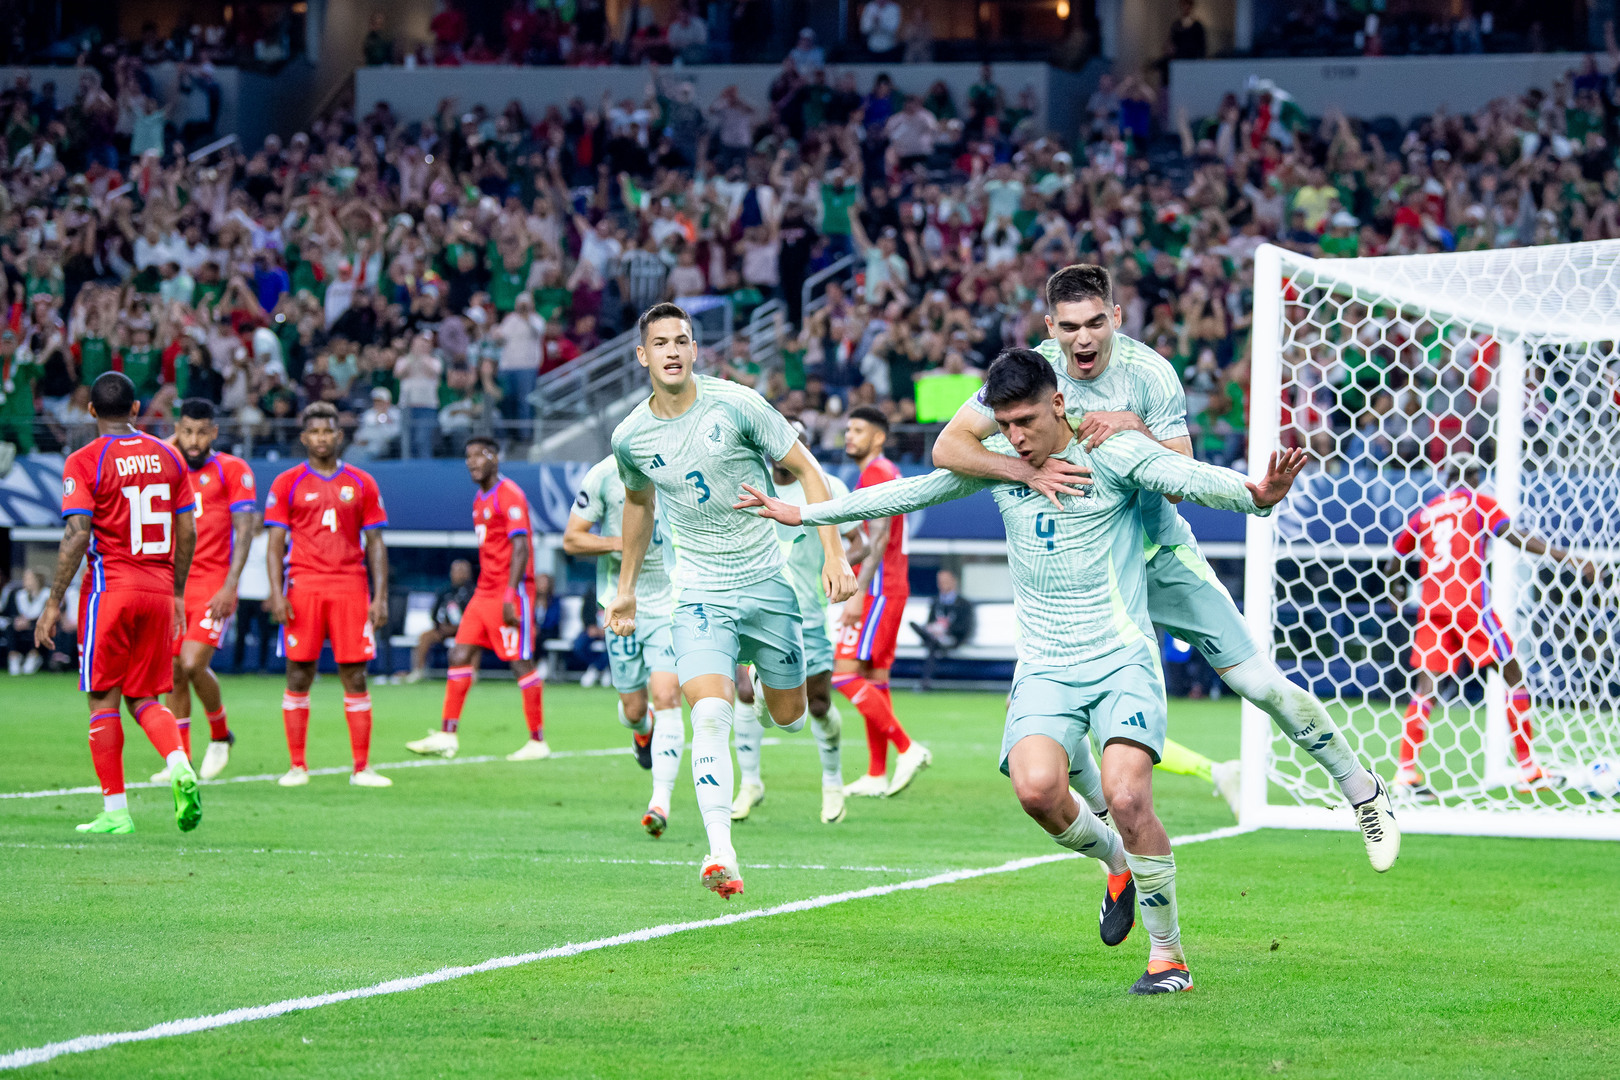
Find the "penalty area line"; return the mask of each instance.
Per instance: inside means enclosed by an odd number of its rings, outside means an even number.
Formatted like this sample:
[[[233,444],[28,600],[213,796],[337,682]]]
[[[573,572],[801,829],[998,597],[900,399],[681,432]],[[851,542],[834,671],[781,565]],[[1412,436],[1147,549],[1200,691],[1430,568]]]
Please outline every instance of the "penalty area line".
[[[564,944],[543,950],[494,958],[472,965],[447,967],[428,973],[384,981],[364,987],[290,999],[264,1005],[245,1007],[205,1016],[168,1021],[141,1030],[89,1035],[0,1055],[0,1069],[13,1069],[39,1064],[64,1055],[89,1052],[121,1044],[176,1037],[306,1011],[343,1002],[403,993],[472,975],[526,965],[549,959],[569,957],[617,946],[645,942],[696,930],[733,925],[758,919],[818,909],[844,903],[960,882],[1080,858],[1079,853],[1066,852],[1016,859],[996,866],[956,870],[921,878],[835,893],[729,914],[710,919],[665,924],[583,942]],[[1253,827],[1233,826],[1171,839],[1173,847],[1227,838],[1257,831]]]

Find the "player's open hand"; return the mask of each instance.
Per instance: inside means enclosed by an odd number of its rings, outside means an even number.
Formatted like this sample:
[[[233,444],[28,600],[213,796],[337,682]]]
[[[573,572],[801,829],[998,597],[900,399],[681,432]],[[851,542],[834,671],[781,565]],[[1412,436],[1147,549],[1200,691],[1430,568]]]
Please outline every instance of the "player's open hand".
[[[1285,451],[1271,453],[1266,473],[1259,483],[1248,482],[1247,486],[1256,505],[1263,509],[1273,506],[1282,500],[1291,488],[1293,482],[1308,460],[1308,456],[1303,449],[1296,448]]]
[[[383,629],[388,623],[388,599],[386,593],[374,597],[369,606],[369,614],[372,625],[377,629]]]
[[[53,598],[49,598],[34,627],[34,641],[37,648],[44,650],[53,648],[56,631],[60,618],[60,604]]]
[[[1077,435],[1086,451],[1093,450],[1114,435],[1124,431],[1136,431],[1146,434],[1150,434],[1142,420],[1134,413],[1127,411],[1099,411],[1085,414],[1077,430]]]
[[[830,561],[824,561],[822,576],[823,589],[831,602],[840,603],[852,598],[855,594],[857,581],[856,576],[847,560],[840,557],[835,564]]]
[[[605,619],[608,629],[620,636],[628,637],[634,635],[636,627],[636,601],[634,596],[616,595],[606,608]]]
[[[269,597],[265,603],[266,609],[270,619],[274,623],[284,625],[290,623],[292,616],[292,609],[289,599],[284,595],[277,594]]]
[[[748,484],[743,484],[744,495],[734,505],[734,509],[757,509],[758,515],[788,526],[798,526],[802,524],[802,515],[800,507],[768,495]]]
[[[214,595],[210,600],[208,606],[208,615],[216,623],[228,617],[234,613],[238,605],[236,586],[233,582],[226,582]]]
[[[1058,509],[1063,509],[1059,495],[1085,496],[1085,489],[1093,483],[1090,470],[1055,456],[1051,456],[1044,461],[1029,482],[1031,488],[1047,498]]]

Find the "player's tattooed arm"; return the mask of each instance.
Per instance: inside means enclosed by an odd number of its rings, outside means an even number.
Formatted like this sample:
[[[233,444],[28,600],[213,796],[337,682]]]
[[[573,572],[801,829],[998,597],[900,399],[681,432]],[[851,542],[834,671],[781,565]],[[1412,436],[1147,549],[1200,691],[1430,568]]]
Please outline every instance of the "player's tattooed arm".
[[[1575,556],[1568,550],[1557,546],[1539,537],[1509,525],[1501,535],[1502,539],[1514,546],[1531,554],[1545,555],[1555,561],[1569,564],[1581,577],[1586,584],[1593,584],[1600,574],[1599,567],[1593,561]]]
[[[365,552],[372,585],[372,599],[368,609],[374,628],[381,629],[388,623],[388,561],[386,549],[380,529],[373,528],[365,530]]]
[[[36,646],[44,650],[53,644],[60,617],[60,605],[88,548],[91,534],[91,518],[85,514],[72,514],[64,521],[64,534],[60,543],[57,564],[50,595],[40,617],[36,620],[34,637]]]
[[[620,636],[629,636],[635,633],[636,608],[635,590],[646,551],[651,539],[656,506],[654,488],[650,485],[640,489],[631,488],[627,484],[621,523],[622,550],[618,590],[605,611],[607,628]]]
[[[1019,457],[1001,454],[985,448],[982,442],[998,431],[994,419],[978,411],[972,401],[962,405],[935,441],[933,463],[936,468],[949,470],[963,476],[1024,485],[1042,494],[1058,508],[1063,509],[1059,495],[1084,495],[1083,488],[1093,483],[1089,470],[1055,455],[1050,456],[1038,469]]]
[[[503,603],[503,621],[506,625],[516,627],[521,625],[516,604],[513,599],[523,587],[527,569],[530,559],[530,544],[528,535],[510,536],[511,554],[507,592],[507,598]]]
[[[209,602],[209,616],[217,621],[233,614],[237,606],[237,596],[240,576],[249,555],[255,527],[256,514],[252,511],[234,511],[232,515],[233,545],[231,562],[225,581]]]

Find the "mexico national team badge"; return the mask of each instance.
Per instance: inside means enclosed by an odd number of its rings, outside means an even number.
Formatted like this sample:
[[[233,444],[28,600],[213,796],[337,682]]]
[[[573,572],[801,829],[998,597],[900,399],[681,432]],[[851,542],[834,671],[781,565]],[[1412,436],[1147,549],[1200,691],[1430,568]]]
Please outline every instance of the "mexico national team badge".
[[[355,489],[351,486],[346,485],[340,489],[339,496],[344,503],[352,502],[355,496]]]

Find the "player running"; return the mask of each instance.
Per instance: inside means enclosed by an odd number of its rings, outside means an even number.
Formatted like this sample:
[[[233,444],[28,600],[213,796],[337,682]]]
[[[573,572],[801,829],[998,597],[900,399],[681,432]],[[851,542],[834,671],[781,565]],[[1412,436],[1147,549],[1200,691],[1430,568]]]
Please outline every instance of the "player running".
[[[1416,763],[1426,735],[1438,677],[1454,674],[1464,655],[1480,673],[1499,666],[1508,690],[1507,714],[1516,758],[1521,774],[1520,790],[1549,787],[1553,781],[1537,764],[1532,749],[1531,698],[1522,667],[1514,657],[1512,642],[1491,604],[1486,565],[1486,541],[1494,536],[1523,551],[1572,564],[1589,584],[1596,578],[1597,566],[1516,527],[1493,497],[1478,491],[1486,470],[1482,460],[1467,454],[1455,458],[1444,470],[1449,488],[1414,513],[1392,543],[1396,553],[1385,562],[1384,571],[1394,584],[1401,582],[1407,557],[1420,556],[1421,606],[1409,660],[1414,670],[1414,692],[1406,710],[1395,785],[1397,792],[1418,798],[1432,795]]]
[[[184,628],[185,592],[196,540],[193,497],[186,469],[174,448],[133,428],[129,419],[137,401],[134,384],[119,372],[101,374],[91,387],[90,406],[99,437],[67,457],[63,474],[63,532],[51,593],[35,626],[34,641],[43,651],[52,645],[60,618],[60,606],[81,559],[88,557],[79,599],[80,689],[89,695],[91,759],[104,795],[104,809],[93,821],[76,826],[79,833],[134,833],[125,788],[120,698],[167,764],[178,826],[183,832],[196,828],[202,813],[198,779],[183,748],[175,716],[157,698],[172,689],[172,645]]]
[[[836,824],[845,818],[845,794],[841,765],[841,716],[831,698],[835,653],[827,632],[827,600],[822,583],[824,553],[809,529],[776,525],[787,559],[787,573],[800,607],[807,679],[806,684],[811,729],[817,745],[822,769],[822,804],[820,817],[823,824]],[[738,705],[735,710],[735,746],[741,779],[732,808],[732,820],[745,820],[765,795],[760,765],[763,728],[756,709]],[[807,505],[802,486],[791,472],[773,462],[771,476],[777,498],[800,507]],[[846,556],[852,563],[866,556],[864,533],[858,524],[845,530]],[[848,494],[847,486],[835,476],[823,474],[832,498]],[[808,446],[808,438],[801,424],[793,423],[801,442]],[[745,676],[740,674],[739,697]]]
[[[532,528],[528,501],[518,484],[501,474],[499,445],[489,437],[475,436],[467,440],[464,450],[466,469],[479,490],[473,501],[472,517],[479,544],[479,575],[473,596],[466,605],[449,654],[449,667],[440,730],[405,745],[419,755],[453,758],[459,750],[458,728],[463,707],[485,648],[493,649],[499,659],[510,664],[519,686],[529,737],[521,748],[506,757],[510,761],[539,760],[551,755],[543,731],[543,681],[535,663],[535,580],[532,555]]]
[[[376,480],[337,458],[343,439],[335,407],[320,401],[303,409],[301,440],[309,460],[275,477],[267,498],[264,522],[268,530],[267,565],[271,595],[267,603],[272,620],[282,625],[277,651],[287,660],[287,689],[283,699],[283,717],[292,767],[277,783],[286,788],[309,783],[305,750],[310,707],[309,694],[323,643],[330,640],[342,687],[353,762],[351,786],[388,787],[393,782],[368,766],[372,710],[364,668],[375,655],[375,629],[387,625],[387,557],[380,529],[388,523]]]
[[[1331,775],[1352,808],[1370,863],[1377,872],[1388,871],[1399,854],[1399,834],[1382,780],[1361,763],[1318,699],[1289,681],[1251,637],[1241,613],[1198,548],[1191,530],[1166,499],[1142,496],[1148,609],[1152,621],[1194,645],[1232,690],[1270,715],[1279,728]],[[1053,274],[1046,285],[1048,338],[1037,350],[1051,365],[1080,438],[1093,450],[1117,433],[1134,430],[1187,457],[1193,453],[1186,423],[1186,399],[1173,368],[1152,349],[1120,333],[1121,309],[1114,304],[1109,271],[1094,265],[1072,265]],[[935,443],[934,464],[960,474],[1025,485],[1053,502],[1090,482],[1082,469],[1055,455],[1040,467],[995,453],[981,444],[997,430],[990,406],[975,397],[960,408]]]
[[[962,476],[945,470],[875,487],[801,510],[750,487],[740,503],[785,524],[822,524],[910,512],[990,488],[1004,520],[1020,631],[1019,656],[1000,759],[1023,808],[1061,846],[1103,860],[1110,876],[1100,916],[1100,933],[1107,945],[1122,943],[1133,924],[1137,894],[1152,945],[1147,970],[1130,991],[1141,995],[1189,990],[1193,984],[1179,937],[1174,854],[1152,804],[1152,770],[1161,753],[1168,716],[1165,691],[1147,607],[1139,491],[1174,494],[1217,508],[1264,515],[1285,494],[1306,458],[1299,450],[1273,459],[1263,482],[1250,485],[1238,474],[1184,457],[1133,431],[1087,452],[1077,438],[1052,366],[1033,349],[1008,349],[990,366],[982,394],[1002,434],[989,440],[990,453],[1015,454],[1037,470],[1053,455],[1091,471],[1088,496],[1057,495],[1057,510],[1029,485]],[[1092,728],[1102,740],[1101,775],[1116,834],[1070,791],[1070,775]]]
[[[210,729],[210,740],[198,775],[205,780],[216,778],[226,769],[235,737],[228,724],[220,684],[211,669],[211,661],[227,631],[236,608],[238,583],[249,553],[256,511],[254,476],[248,464],[240,458],[212,450],[218,435],[214,404],[205,399],[189,399],[182,403],[173,441],[186,464],[195,499],[196,547],[186,585],[184,634],[175,644],[173,686],[166,703],[178,722],[182,747],[190,757],[190,720],[193,689],[202,704]],[[150,778],[156,783],[170,782],[167,766]]]
[[[626,492],[622,523],[623,546],[617,593],[607,608],[608,627],[623,637],[636,633],[636,587],[658,513],[674,555],[671,577],[676,593],[672,635],[681,687],[691,707],[694,786],[710,847],[699,869],[701,883],[724,898],[743,892],[743,881],[731,837],[732,766],[729,743],[736,663],[753,660],[773,723],[790,731],[801,730],[807,718],[801,615],[795,595],[784,574],[785,559],[773,526],[756,515],[734,511],[726,494],[746,482],[764,484],[766,456],[778,461],[799,480],[812,503],[828,498],[821,471],[786,420],[749,387],[693,373],[696,351],[690,318],[676,305],[662,302],[640,317],[638,359],[649,370],[653,394],[616,428],[611,444]],[[855,582],[834,528],[818,530],[824,553],[823,586],[835,603],[853,595]]]
[[[627,636],[611,635],[606,640],[611,680],[619,695],[618,712],[619,722],[630,730],[638,763],[652,771],[653,791],[640,823],[653,838],[660,837],[666,829],[685,743],[671,626],[673,599],[667,567],[664,531],[656,514],[636,588],[637,611],[635,632]],[[622,526],[626,489],[611,454],[587,471],[565,527],[562,546],[568,555],[597,558],[597,603],[605,609],[617,591],[623,545]]]
[[[866,774],[846,787],[845,795],[877,797],[898,794],[932,761],[927,748],[910,740],[894,714],[888,683],[909,591],[909,563],[904,516],[897,516],[865,523],[867,551],[857,576],[857,593],[842,608],[832,685],[848,698],[865,719],[870,763]],[[882,454],[889,429],[886,416],[873,406],[862,406],[851,410],[845,438],[845,453],[861,465],[857,490],[900,478],[899,468]],[[893,780],[886,780],[887,749],[892,742],[898,755]]]

